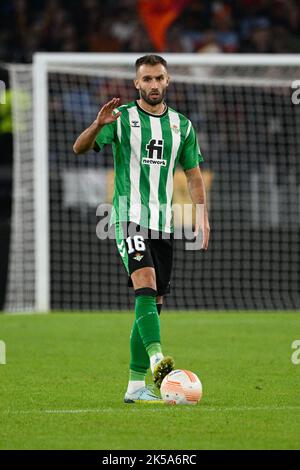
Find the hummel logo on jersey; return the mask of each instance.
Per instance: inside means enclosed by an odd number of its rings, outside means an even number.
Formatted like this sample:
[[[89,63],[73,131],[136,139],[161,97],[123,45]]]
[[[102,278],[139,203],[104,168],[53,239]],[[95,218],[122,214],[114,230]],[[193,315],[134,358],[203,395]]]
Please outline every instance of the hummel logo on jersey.
[[[137,253],[135,257],[132,259],[138,260],[136,261],[141,261],[141,259],[145,256],[140,254],[140,253]]]
[[[146,144],[146,148],[148,152],[148,158],[143,158],[142,162],[145,164],[150,165],[155,165],[166,166],[167,161],[163,159],[164,142],[163,140],[151,139],[147,145]]]
[[[131,127],[139,128],[140,126],[140,125],[139,121],[131,121]]]
[[[117,244],[119,251],[120,254],[123,259],[124,257],[126,252],[126,248],[123,240],[120,240],[122,241],[118,244],[117,242]]]

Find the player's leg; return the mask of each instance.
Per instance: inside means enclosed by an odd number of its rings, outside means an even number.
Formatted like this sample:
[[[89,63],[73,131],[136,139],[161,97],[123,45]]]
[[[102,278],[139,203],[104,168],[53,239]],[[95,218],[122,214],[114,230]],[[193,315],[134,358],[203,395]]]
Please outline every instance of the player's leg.
[[[130,344],[131,353],[130,368],[130,374],[128,388],[125,398],[139,390],[145,383],[145,376],[150,362],[153,373],[156,364],[161,362],[158,376],[164,375],[173,368],[173,362],[170,357],[165,359],[161,351],[160,338],[160,327],[156,302],[156,277],[150,250],[148,239],[143,237],[141,233],[125,238],[122,230],[118,237],[116,229],[117,245],[125,267],[127,271],[131,276],[136,295],[135,310],[135,319],[131,333]],[[160,386],[160,381],[156,381],[154,377],[155,382]]]
[[[162,401],[150,390],[146,386],[145,381],[145,377],[150,364],[149,356],[140,335],[136,320],[134,320],[130,338],[130,363],[129,380],[126,393],[124,399],[125,403],[138,403],[136,402],[144,403],[149,402],[154,403]]]
[[[136,322],[138,326],[141,338],[144,345],[150,358],[150,363],[156,360],[156,356],[159,355],[159,359],[163,357],[160,342],[160,326],[156,303],[156,280],[155,271],[152,266],[147,266],[132,272],[131,276],[135,292],[135,314]],[[150,258],[148,264],[152,264],[152,260]]]
[[[130,339],[130,366],[128,388],[124,400],[127,403],[144,402],[149,401],[153,402],[158,400],[158,397],[145,387],[145,377],[150,364],[149,355],[142,339],[136,317],[132,329]],[[155,280],[155,275],[149,249],[147,249],[146,244],[139,235],[139,252],[131,250],[135,245],[135,240],[126,238],[124,229],[119,223],[116,227],[116,236],[117,246],[126,270],[129,275],[134,271],[138,269],[140,271],[138,280],[136,286],[139,287],[147,285],[151,285],[154,292],[156,287]],[[140,266],[150,266],[152,279],[149,282],[149,273],[144,273]],[[137,300],[136,302],[139,306],[138,311],[143,310],[143,300]]]
[[[156,303],[156,280],[155,271],[152,266],[147,266],[134,271],[131,276],[135,293],[135,318],[139,331],[141,339],[144,345],[153,369],[153,362],[163,357],[160,342],[160,326]],[[148,264],[152,264],[152,260],[150,258]]]
[[[156,275],[156,282],[157,290],[156,305],[159,316],[162,308],[164,295],[170,293],[170,283],[173,255],[173,238],[171,234],[169,238],[162,238],[161,233],[158,239],[155,238],[150,240],[150,249]],[[156,370],[154,376],[154,380],[159,389],[163,379],[174,367],[174,361],[170,357],[171,361],[167,361],[166,367],[162,363],[162,370]]]
[[[131,395],[144,388],[145,388],[145,377],[150,365],[150,362],[148,354],[140,336],[139,330],[135,318],[134,320],[130,337],[130,357],[129,380],[126,395]],[[115,227],[116,241],[117,247],[127,273],[130,277],[128,262],[128,250],[124,233],[127,228],[118,223]],[[131,402],[129,398],[127,402]]]
[[[161,350],[160,346],[159,321],[153,321],[152,314],[149,310],[155,309],[155,314],[158,320],[155,299],[155,274],[153,268],[144,267],[138,270],[138,275],[132,274],[132,279],[136,294],[135,311],[135,319],[131,334],[130,345],[131,352],[130,369],[130,377],[126,394],[124,399],[125,403],[148,402],[155,403],[161,401],[155,394],[145,387],[145,374],[151,362]],[[142,286],[152,286],[150,287],[140,287]]]
[[[150,366],[150,361],[148,353],[141,336],[138,326],[136,318],[135,318],[132,329],[130,339],[130,370],[128,387],[127,392],[129,393],[133,393],[142,387],[145,387],[145,376]],[[148,281],[147,272],[145,277],[143,275],[144,269],[149,269],[147,268],[139,269],[140,273],[139,279],[140,285],[144,285]],[[155,288],[155,279],[151,279],[152,284],[151,285]]]
[[[131,275],[136,296],[135,309],[135,315],[141,338],[149,356],[151,369],[154,381],[159,388],[163,379],[174,367],[174,362],[172,358],[168,356],[164,356],[162,352],[160,334],[160,324],[157,306],[156,305],[157,290],[156,289],[156,276],[154,268],[150,267],[146,267],[134,271]]]
[[[126,239],[129,248],[128,255],[128,262],[129,270],[135,291],[136,300],[135,301],[135,316],[141,338],[149,356],[150,360],[150,365],[154,381],[159,388],[164,377],[169,372],[174,368],[174,360],[168,356],[164,357],[161,347],[160,334],[160,324],[156,302],[157,293],[156,286],[156,274],[152,257],[151,242],[151,238],[148,230],[143,233],[139,231],[139,235],[134,234],[133,236]]]
[[[127,389],[124,400],[127,403],[145,402],[149,401],[154,402],[158,401],[158,397],[150,390],[146,388],[145,377],[150,364],[149,356],[141,338],[137,323],[135,318],[133,325],[130,338],[130,362],[129,379]]]

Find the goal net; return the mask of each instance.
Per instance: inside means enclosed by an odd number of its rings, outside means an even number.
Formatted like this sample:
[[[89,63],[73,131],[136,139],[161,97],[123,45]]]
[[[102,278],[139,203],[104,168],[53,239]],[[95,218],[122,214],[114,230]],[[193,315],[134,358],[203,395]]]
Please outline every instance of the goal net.
[[[297,103],[297,89],[292,88],[293,81],[300,77],[300,58],[296,56],[196,56],[166,54],[172,79],[166,97],[170,106],[190,118],[196,130],[205,162],[202,166],[208,197],[211,231],[210,247],[207,252],[187,249],[187,237],[176,239],[170,295],[166,298],[166,309],[300,309],[299,260],[300,205],[300,107]],[[33,66],[23,67],[12,66],[10,70],[13,93],[14,126],[14,186],[12,232],[6,310],[92,310],[133,308],[133,291],[127,287],[127,278],[114,240],[97,238],[96,228],[101,218],[96,212],[99,203],[111,203],[113,191],[113,161],[111,147],[107,146],[100,154],[92,151],[84,155],[74,155],[72,149],[75,139],[95,118],[101,106],[116,95],[124,104],[137,98],[133,84],[135,55],[63,54],[37,54]],[[179,209],[189,201],[184,173],[178,167],[174,183],[175,227],[180,231],[184,222]]]

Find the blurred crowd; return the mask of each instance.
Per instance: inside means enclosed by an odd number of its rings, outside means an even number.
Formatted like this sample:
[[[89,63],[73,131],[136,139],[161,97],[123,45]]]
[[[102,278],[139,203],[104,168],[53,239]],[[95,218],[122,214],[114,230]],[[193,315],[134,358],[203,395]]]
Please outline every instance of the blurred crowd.
[[[34,51],[95,52],[147,52],[156,50],[140,15],[139,0],[0,0],[0,61],[11,62],[31,62]],[[296,0],[190,0],[184,9],[169,27],[166,36],[166,44],[164,52],[222,52],[279,53],[300,52],[300,2]]]

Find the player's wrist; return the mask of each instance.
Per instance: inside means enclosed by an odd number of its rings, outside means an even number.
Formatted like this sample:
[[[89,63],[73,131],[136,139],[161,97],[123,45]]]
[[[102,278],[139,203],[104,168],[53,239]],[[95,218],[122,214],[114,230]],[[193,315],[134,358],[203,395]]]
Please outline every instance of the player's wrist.
[[[96,119],[93,123],[93,125],[95,129],[95,130],[99,132],[102,128],[104,125],[105,124],[100,122]]]

